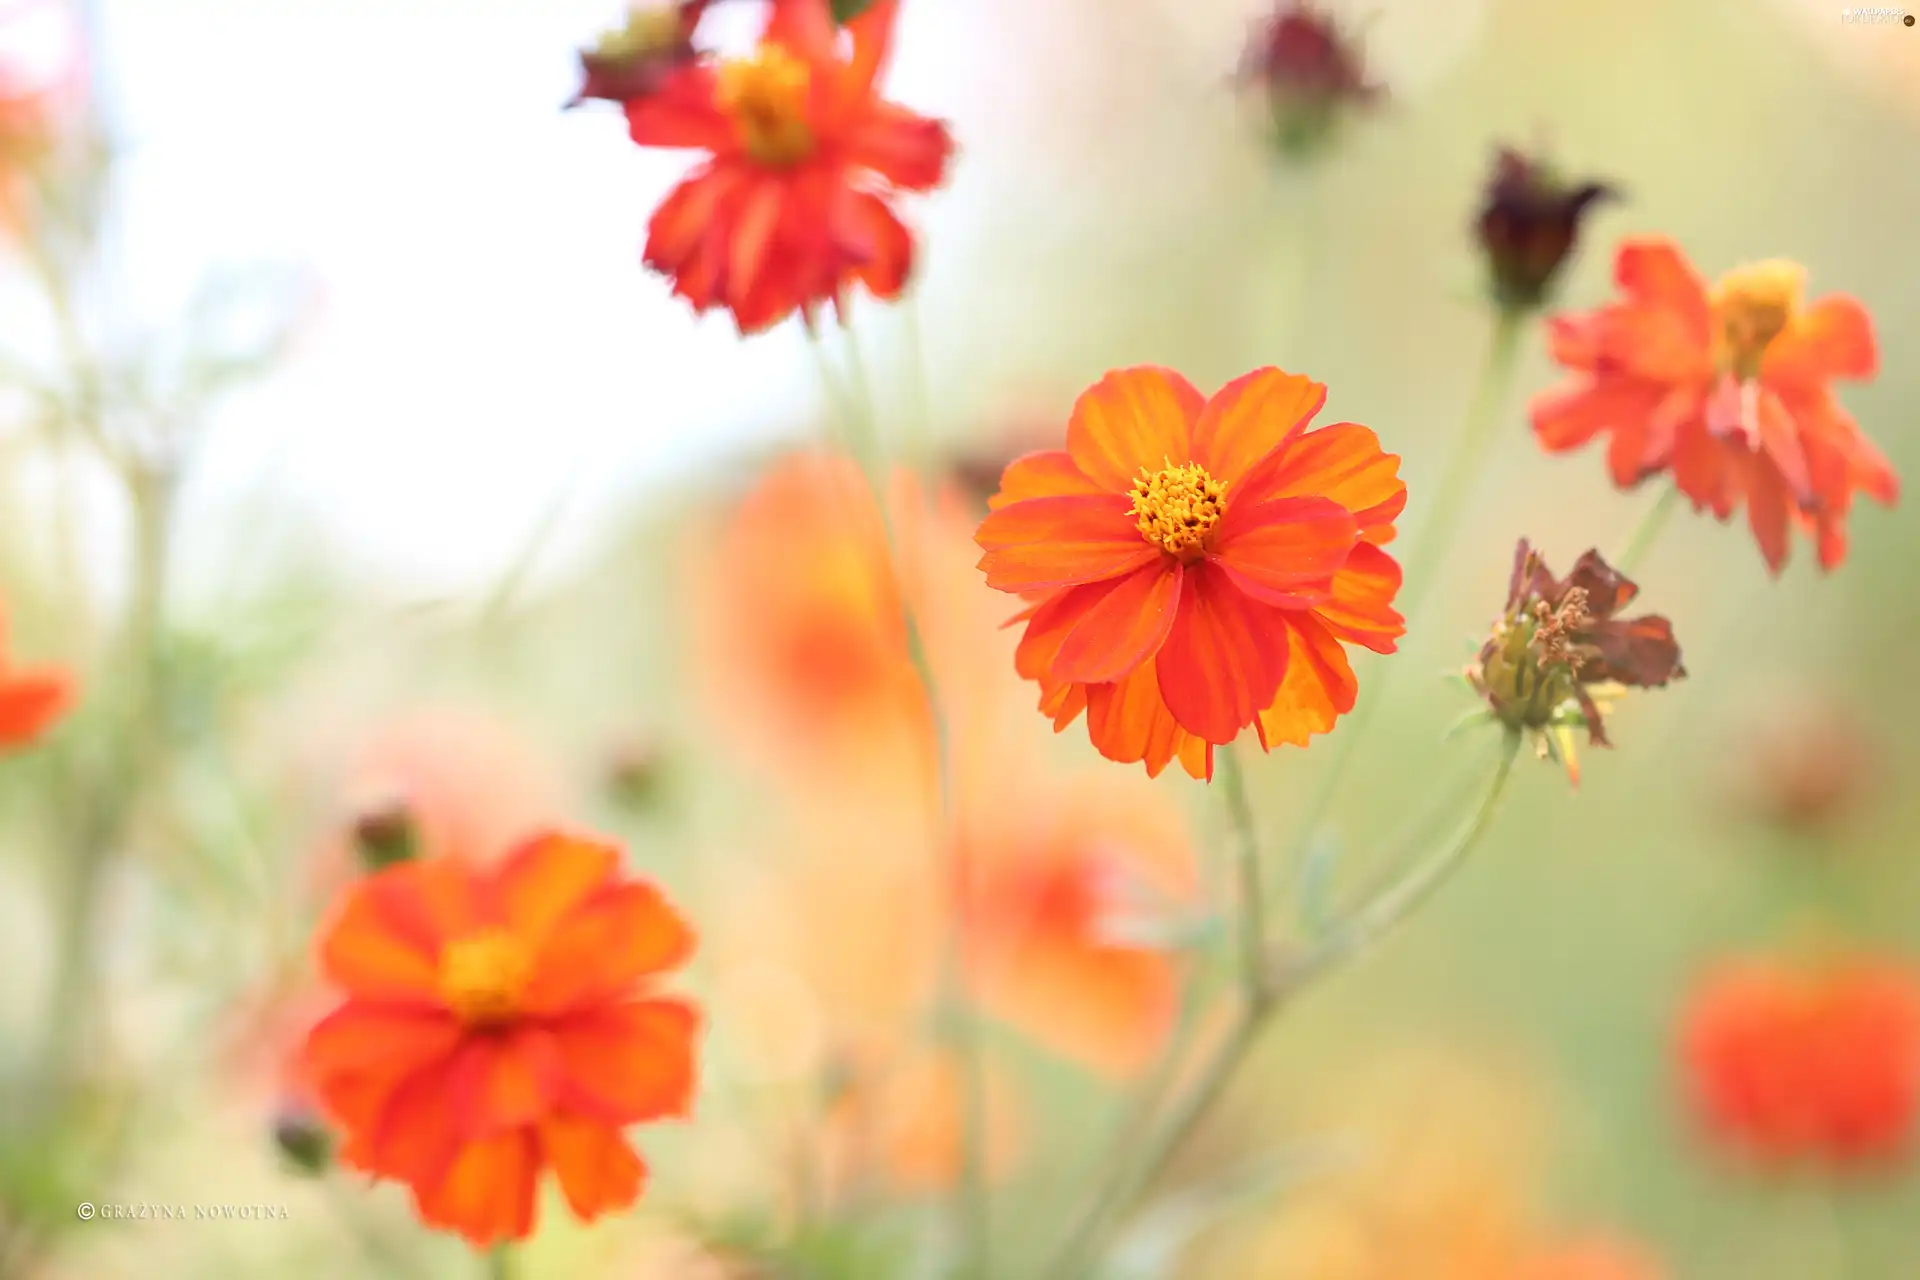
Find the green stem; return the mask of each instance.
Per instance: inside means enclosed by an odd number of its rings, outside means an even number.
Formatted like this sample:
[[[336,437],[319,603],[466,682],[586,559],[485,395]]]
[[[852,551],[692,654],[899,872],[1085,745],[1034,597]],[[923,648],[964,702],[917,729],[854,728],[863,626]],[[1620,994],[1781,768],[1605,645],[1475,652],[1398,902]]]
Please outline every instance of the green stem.
[[[1498,313],[1488,354],[1462,427],[1419,531],[1420,538],[1406,562],[1398,605],[1412,630],[1437,580],[1437,574],[1494,437],[1513,380],[1525,315],[1504,309]],[[1317,836],[1382,704],[1399,663],[1384,666],[1337,733],[1329,765],[1302,810],[1302,816],[1289,847],[1289,866],[1297,865],[1304,849]]]
[[[489,1280],[512,1280],[514,1270],[511,1249],[506,1246],[498,1246],[487,1254],[485,1274]]]
[[[1677,486],[1668,484],[1655,501],[1648,506],[1629,537],[1623,549],[1613,561],[1613,567],[1621,573],[1629,576],[1654,545],[1671,516],[1680,503],[1681,493]]]
[[[1476,808],[1429,858],[1351,915],[1303,960],[1281,964],[1264,955],[1258,981],[1243,993],[1240,1008],[1220,1048],[1174,1107],[1167,1121],[1144,1147],[1144,1157],[1120,1172],[1099,1191],[1094,1207],[1047,1274],[1066,1280],[1078,1280],[1108,1234],[1125,1216],[1137,1198],[1158,1179],[1224,1094],[1275,1011],[1322,974],[1357,957],[1433,894],[1466,860],[1490,826],[1508,782],[1521,742],[1519,734],[1507,733],[1493,774]]]
[[[1235,866],[1239,892],[1239,923],[1243,987],[1254,1000],[1264,988],[1263,975],[1266,963],[1265,898],[1262,886],[1257,827],[1247,796],[1243,772],[1238,755],[1230,745],[1220,751],[1220,767],[1226,805],[1236,837]]]

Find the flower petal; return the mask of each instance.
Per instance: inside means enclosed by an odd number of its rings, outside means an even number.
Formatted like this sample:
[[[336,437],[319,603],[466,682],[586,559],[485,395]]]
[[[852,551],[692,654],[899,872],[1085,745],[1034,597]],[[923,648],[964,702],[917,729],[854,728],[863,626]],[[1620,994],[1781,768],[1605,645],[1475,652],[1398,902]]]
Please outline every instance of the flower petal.
[[[1082,584],[1120,576],[1162,557],[1162,551],[1139,535],[1128,499],[1115,493],[1029,499],[990,511],[978,529],[975,541],[987,551],[980,562],[989,586],[1005,591],[1024,591]]]
[[[494,873],[494,890],[505,924],[520,938],[536,948],[565,917],[612,880],[620,865],[620,849],[601,840],[563,832],[545,832],[531,837],[509,852]]]
[[[1605,376],[1577,379],[1534,397],[1528,409],[1539,445],[1549,452],[1564,452],[1583,446],[1595,435],[1647,422],[1667,391],[1662,385],[1633,378]]]
[[[1398,474],[1399,456],[1384,452],[1376,434],[1368,428],[1354,423],[1337,423],[1302,434],[1287,451],[1262,492],[1265,498],[1300,497],[1324,497],[1351,511],[1368,541],[1390,540],[1393,522],[1404,508],[1408,490]]]
[[[1623,240],[1615,259],[1615,280],[1620,290],[1636,303],[1675,313],[1684,319],[1690,330],[1697,329],[1703,341],[1712,317],[1706,283],[1673,241],[1657,236]]]
[[[409,1076],[449,1058],[462,1041],[462,1027],[449,1013],[435,1009],[395,1007],[351,1000],[317,1022],[308,1032],[302,1051],[303,1065],[318,1079],[370,1074],[394,1077]]]
[[[1070,633],[1064,638],[1050,670],[1055,679],[1084,683],[1099,683],[1117,680],[1150,659],[1164,641],[1176,615],[1183,573],[1180,564],[1161,557],[1117,581],[1099,600],[1086,607]]]
[[[1393,653],[1405,628],[1404,619],[1391,605],[1401,583],[1401,569],[1396,560],[1374,544],[1361,543],[1354,548],[1345,565],[1333,578],[1331,603],[1316,606],[1314,612],[1334,635],[1381,653]]]
[[[733,124],[717,105],[715,71],[709,66],[688,63],[667,76],[655,90],[624,103],[631,139],[640,146],[679,149],[696,149],[724,153],[734,150],[738,144]]]
[[[1216,533],[1217,540],[1211,562],[1227,573],[1237,587],[1262,603],[1298,606],[1312,601],[1301,598],[1300,589],[1325,584],[1344,566],[1359,537],[1359,528],[1350,510],[1325,497],[1286,497],[1263,502],[1250,508],[1231,504]],[[1316,591],[1311,599],[1319,599],[1325,593]]]
[[[1746,459],[1747,497],[1749,524],[1771,573],[1777,577],[1786,565],[1789,554],[1789,497],[1786,485],[1776,465],[1765,455],[1751,455]]]
[[[691,929],[653,884],[630,880],[602,890],[559,925],[536,957],[533,977],[524,996],[524,1007],[535,1014],[556,1014],[621,996],[643,979],[679,967],[692,953],[696,941]]]
[[[1329,732],[1340,717],[1353,709],[1357,695],[1358,684],[1340,641],[1313,616],[1290,615],[1287,620],[1290,646],[1286,674],[1271,705],[1259,714],[1256,725],[1264,750],[1283,744],[1306,746],[1313,735]]]
[[[478,1249],[531,1236],[536,1219],[536,1194],[540,1155],[532,1129],[519,1129],[461,1147],[444,1177],[430,1185],[416,1184],[416,1205],[424,1222],[457,1232]]]
[[[1878,363],[1877,343],[1871,317],[1859,301],[1847,295],[1830,295],[1814,301],[1792,319],[1785,330],[1768,345],[1761,363],[1762,382],[1808,385],[1834,378],[1865,380],[1876,376]]]
[[[848,124],[842,144],[849,162],[873,172],[900,191],[929,191],[942,181],[956,145],[945,123],[928,118],[892,103],[873,101],[863,105]]]
[[[479,1140],[536,1122],[553,1109],[562,1077],[560,1056],[553,1032],[532,1024],[506,1027],[490,1034],[470,1036],[446,1070],[445,1103],[453,1109],[460,1134],[468,1141]]]
[[[1192,430],[1192,457],[1231,490],[1261,460],[1299,436],[1326,401],[1326,387],[1306,377],[1269,367],[1258,369],[1230,382],[1206,402]]]
[[[1167,706],[1182,728],[1218,745],[1231,742],[1272,700],[1284,673],[1287,653],[1284,633],[1233,585],[1225,572],[1212,562],[1203,561],[1188,569],[1175,622],[1156,659],[1158,686]]]
[[[1156,777],[1179,752],[1186,736],[1160,694],[1157,672],[1152,665],[1144,665],[1116,683],[1085,686],[1089,739],[1104,758],[1123,764],[1144,762],[1150,777]]]
[[[1189,460],[1191,431],[1206,402],[1197,390],[1180,374],[1157,366],[1141,366],[1110,372],[1077,399],[1067,430],[1067,448],[1082,473],[1112,494],[1127,494],[1142,471],[1154,473],[1169,463],[1182,464]]]
[[[637,1201],[646,1181],[646,1165],[615,1127],[569,1117],[552,1117],[539,1126],[539,1143],[546,1160],[552,1167],[569,1206],[581,1221],[590,1221],[604,1213],[628,1207]]]
[[[471,930],[478,918],[470,893],[466,869],[447,861],[418,861],[391,867],[350,887],[330,924],[323,927],[316,949],[324,978],[369,1001],[438,1003],[438,952],[445,939]]]
[[[67,713],[75,701],[76,683],[63,671],[44,669],[7,673],[0,668],[0,748],[24,745],[38,738]]]
[[[1033,498],[1100,494],[1106,492],[1079,471],[1070,454],[1062,449],[1029,453],[1011,461],[1003,472],[999,490],[988,501],[990,510]]]
[[[696,1085],[695,1056],[700,1017],[690,1005],[671,999],[649,999],[606,1006],[577,1013],[552,1023],[561,1066],[563,1095],[569,1110],[619,1126],[689,1114]]]

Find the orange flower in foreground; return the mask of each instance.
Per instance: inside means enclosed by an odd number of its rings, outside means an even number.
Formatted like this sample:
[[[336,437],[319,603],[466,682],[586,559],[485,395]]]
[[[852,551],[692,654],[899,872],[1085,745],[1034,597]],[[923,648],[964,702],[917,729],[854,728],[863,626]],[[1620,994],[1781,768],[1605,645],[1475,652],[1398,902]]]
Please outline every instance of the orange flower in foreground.
[[[826,0],[778,0],[756,54],[746,59],[696,61],[669,73],[656,90],[626,103],[631,136],[640,145],[709,151],[713,157],[667,196],[651,221],[644,259],[700,312],[724,306],[743,333],[765,330],[799,309],[807,316],[856,280],[882,300],[898,297],[911,270],[914,242],[889,203],[897,192],[926,192],[940,183],[953,147],[946,127],[878,97],[875,84],[887,57],[898,0],[882,0],[848,23],[852,52],[844,55]]]
[[[1759,957],[1725,965],[1699,982],[1683,1014],[1680,1051],[1690,1099],[1711,1135],[1734,1150],[1764,1162],[1810,1161],[1841,1167],[1890,1159],[1906,1152],[1920,1095],[1920,982],[1903,964],[1868,957],[1808,964]]]
[[[1383,452],[1372,430],[1349,422],[1306,430],[1326,398],[1324,385],[1270,367],[1242,376],[1208,399],[1172,370],[1138,367],[1109,374],[1080,397],[1071,414],[1065,450],[1030,454],[1010,464],[977,536],[988,585],[1030,599],[1016,669],[1042,686],[1041,708],[1061,730],[1085,710],[1092,741],[1107,758],[1160,772],[1176,755],[1192,777],[1211,779],[1213,750],[1253,724],[1265,749],[1325,732],[1354,704],[1357,688],[1343,644],[1392,653],[1405,626],[1392,605],[1401,569],[1382,549],[1407,498],[1395,456]]]
[[[1831,570],[1843,561],[1847,546],[1846,520],[1857,490],[1888,506],[1898,499],[1898,480],[1889,463],[1840,404],[1829,385],[1835,379],[1871,379],[1878,368],[1872,321],[1857,299],[1829,294],[1803,306],[1804,268],[1775,259],[1735,269],[1710,288],[1675,246],[1662,239],[1633,239],[1619,249],[1614,275],[1625,298],[1585,315],[1556,317],[1548,323],[1552,354],[1575,375],[1567,384],[1537,398],[1530,409],[1537,438],[1549,452],[1572,451],[1601,433],[1609,435],[1608,461],[1615,483],[1627,488],[1665,470],[1698,510],[1710,509],[1724,522],[1742,504],[1769,568],[1777,574],[1788,560],[1790,522],[1816,537],[1821,567]]]
[[[0,751],[27,746],[35,741],[65,715],[75,700],[75,682],[65,670],[53,667],[14,669],[7,658],[7,623],[4,610],[0,608]]]
[[[551,1167],[572,1210],[584,1220],[632,1204],[641,1191],[646,1167],[621,1135],[625,1126],[687,1114],[694,1089],[697,1013],[683,1002],[650,994],[651,980],[683,963],[693,948],[692,932],[652,885],[618,876],[618,850],[583,837],[547,833],[521,844],[490,872],[447,858],[399,864],[353,885],[318,939],[322,974],[345,991],[346,1001],[312,1028],[304,1056],[319,1100],[344,1133],[341,1161],[377,1177],[408,1183],[423,1221],[461,1234],[477,1247],[526,1237],[534,1228],[538,1177]]]

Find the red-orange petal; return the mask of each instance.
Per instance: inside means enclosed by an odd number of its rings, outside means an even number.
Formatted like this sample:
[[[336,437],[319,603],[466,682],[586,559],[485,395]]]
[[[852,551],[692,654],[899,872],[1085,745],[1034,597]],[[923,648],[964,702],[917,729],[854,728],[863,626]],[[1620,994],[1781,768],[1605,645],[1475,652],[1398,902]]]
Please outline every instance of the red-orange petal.
[[[534,972],[522,1002],[531,1013],[556,1014],[596,1002],[619,998],[642,980],[682,965],[692,953],[696,941],[690,927],[653,884],[635,879],[606,888],[568,916],[537,955]]]
[[[397,925],[387,903],[396,897],[395,884],[417,879],[423,873],[415,868],[436,864],[405,864],[379,873],[352,886],[317,939],[316,952],[323,977],[366,1000],[434,1005],[438,1002],[438,951],[445,934],[411,925]],[[448,871],[443,866],[434,876],[444,878]]]
[[[675,70],[652,92],[629,101],[624,105],[631,138],[637,145],[662,148],[710,150],[718,153],[732,150],[737,144],[734,125],[716,104],[716,74],[711,66],[690,63]]]
[[[1169,463],[1182,464],[1189,460],[1191,431],[1207,401],[1181,374],[1156,366],[1139,366],[1110,372],[1080,396],[1073,407],[1067,431],[1067,448],[1082,473],[1112,494],[1127,494],[1142,471],[1154,473]]]
[[[540,1153],[533,1129],[521,1128],[461,1147],[444,1176],[435,1183],[416,1184],[416,1205],[427,1223],[457,1232],[477,1248],[524,1239],[532,1233],[536,1218],[536,1198]]]
[[[1770,570],[1776,576],[1783,570],[1789,556],[1789,493],[1776,465],[1766,456],[1750,455],[1745,462],[1749,524]]]
[[[446,1070],[444,1103],[454,1111],[462,1138],[474,1141],[535,1122],[553,1109],[562,1078],[562,1062],[553,1032],[532,1023],[505,1027],[489,1034],[470,1036]]]
[[[898,0],[876,0],[844,25],[851,38],[852,57],[840,79],[841,92],[848,98],[867,98],[873,95],[879,73],[888,61],[898,9]]]
[[[1156,659],[1158,686],[1167,706],[1182,728],[1216,744],[1230,743],[1270,703],[1285,672],[1286,650],[1262,610],[1233,585],[1224,570],[1205,560],[1187,570],[1176,619]]]
[[[321,1019],[309,1031],[303,1047],[303,1066],[315,1076],[325,1078],[370,1074],[396,1078],[408,1076],[449,1058],[462,1040],[461,1026],[451,1015],[439,1009],[399,1007],[350,1000]]]
[[[1263,747],[1268,750],[1283,744],[1306,746],[1313,735],[1331,731],[1340,716],[1351,711],[1357,698],[1358,684],[1340,641],[1314,617],[1294,615],[1288,618],[1289,654],[1286,672],[1272,704],[1255,721]]]
[[[986,552],[979,564],[986,573],[988,585],[1000,590],[1016,592],[1076,585],[1118,577],[1160,558],[1164,553],[1140,535],[1127,498],[1117,493],[1038,498],[1010,504],[989,512],[976,533],[976,541]]]
[[[1587,444],[1597,433],[1615,431],[1649,419],[1667,392],[1662,385],[1632,378],[1603,376],[1580,378],[1535,396],[1528,410],[1538,443],[1549,452],[1565,452]]]
[[[510,851],[494,872],[494,893],[506,926],[531,947],[537,948],[563,919],[611,881],[620,866],[619,848],[601,840],[564,832],[543,832],[529,838]]]
[[[1673,313],[1683,321],[1689,334],[1705,342],[1712,318],[1706,283],[1674,242],[1661,237],[1627,238],[1617,249],[1614,275],[1619,289],[1637,303]]]
[[[1218,529],[1212,562],[1229,576],[1236,587],[1263,603],[1296,606],[1324,599],[1324,587],[1346,562],[1359,537],[1359,528],[1352,512],[1325,497],[1285,497],[1250,506],[1230,506]]]
[[[1099,599],[1088,604],[1054,656],[1050,674],[1056,679],[1084,683],[1100,683],[1119,679],[1149,660],[1162,644],[1173,624],[1179,604],[1183,571],[1179,563],[1162,556],[1114,582]]]
[[[1816,300],[1791,319],[1786,329],[1771,341],[1762,358],[1761,377],[1763,382],[1807,385],[1834,378],[1862,380],[1876,376],[1878,363],[1877,341],[1871,317],[1859,301],[1847,295],[1830,295]]]
[[[1141,667],[1116,683],[1084,686],[1090,741],[1105,758],[1122,764],[1144,763],[1150,777],[1156,777],[1178,753],[1186,736],[1160,694],[1156,669],[1150,665]]]
[[[1192,429],[1192,457],[1210,473],[1228,485],[1230,501],[1234,484],[1244,479],[1257,463],[1299,436],[1326,401],[1326,386],[1300,375],[1269,367],[1253,371],[1231,381],[1207,401]]]
[[[71,709],[75,699],[76,684],[67,673],[49,668],[8,673],[0,669],[0,748],[22,746],[37,739]]]
[[[918,192],[930,190],[942,181],[956,146],[946,125],[885,101],[873,101],[865,105],[849,123],[842,144],[849,162],[872,171],[898,190]]]
[[[899,298],[911,273],[914,257],[914,244],[908,228],[879,196],[870,192],[853,192],[839,205],[835,236],[839,249],[850,259],[852,272],[873,296],[884,301]]]
[[[1007,465],[1002,475],[999,490],[987,501],[990,510],[1033,498],[1100,494],[1106,492],[1082,473],[1065,450],[1034,451],[1015,459]]]
[[[695,1063],[700,1016],[689,1004],[669,998],[631,1001],[583,1011],[553,1022],[562,1075],[561,1089],[568,1109],[617,1126],[688,1115],[696,1086]]]
[[[1313,613],[1337,636],[1381,653],[1393,653],[1405,628],[1404,619],[1391,605],[1401,583],[1401,567],[1388,553],[1371,543],[1361,543],[1354,548],[1347,562],[1332,580],[1332,601],[1316,606]]]
[[[607,1212],[625,1208],[637,1202],[646,1181],[646,1165],[616,1128],[582,1119],[556,1116],[543,1121],[538,1130],[541,1149],[553,1170],[570,1208],[582,1221],[590,1221]]]
[[[437,1065],[413,1074],[391,1091],[359,1144],[368,1171],[421,1187],[438,1185],[461,1148],[461,1132],[458,1117],[446,1098],[446,1069]]]
[[[1398,473],[1400,457],[1384,452],[1375,433],[1363,425],[1342,422],[1306,432],[1293,443],[1266,484],[1266,498],[1319,496],[1332,500],[1352,513],[1368,541],[1384,542],[1392,538],[1393,525],[1407,502],[1407,488]]]

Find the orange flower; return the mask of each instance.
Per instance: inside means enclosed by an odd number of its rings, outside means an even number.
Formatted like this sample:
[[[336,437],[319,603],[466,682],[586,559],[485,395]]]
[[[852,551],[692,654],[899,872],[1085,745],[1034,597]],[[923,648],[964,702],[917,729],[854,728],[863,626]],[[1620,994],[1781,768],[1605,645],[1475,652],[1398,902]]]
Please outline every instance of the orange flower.
[[[1592,1239],[1557,1246],[1528,1259],[1519,1269],[1513,1280],[1661,1280],[1663,1272],[1654,1262],[1636,1249],[1612,1239]]]
[[[478,1248],[532,1233],[539,1173],[551,1167],[572,1210],[584,1220],[632,1204],[647,1170],[620,1132],[629,1125],[688,1114],[694,1086],[697,1013],[683,1002],[649,994],[649,980],[684,963],[694,944],[689,929],[652,884],[618,877],[619,851],[589,838],[549,833],[524,842],[489,872],[449,858],[399,864],[353,885],[318,940],[319,965],[347,998],[308,1035],[304,1055],[318,1098],[345,1135],[341,1161],[377,1177],[408,1183],[424,1222],[459,1232]]]
[[[1906,1150],[1920,1093],[1920,983],[1903,965],[1884,959],[1861,957],[1807,964],[1763,957],[1726,964],[1699,981],[1683,1013],[1680,1054],[1693,1105],[1710,1134],[1736,1151],[1767,1162],[1810,1160],[1840,1167],[1893,1158]]]
[[[4,610],[0,608],[0,751],[29,746],[66,714],[75,700],[75,682],[69,673],[60,668],[46,667],[18,669],[11,667],[7,657],[7,624]]]
[[[826,0],[776,0],[759,49],[750,59],[696,61],[669,74],[654,91],[625,104],[632,138],[640,145],[709,151],[713,157],[670,193],[651,221],[644,260],[674,281],[674,290],[702,313],[716,306],[730,310],[741,333],[763,331],[800,309],[811,323],[813,309],[857,281],[882,300],[898,297],[911,270],[912,237],[889,205],[894,193],[929,191],[941,181],[953,146],[946,127],[879,97],[875,85],[888,53],[898,0],[883,0],[850,22],[851,56],[844,55]]]
[[[1016,660],[1018,672],[1042,686],[1041,708],[1061,730],[1085,709],[1092,741],[1109,760],[1144,763],[1153,776],[1177,755],[1192,777],[1212,778],[1212,749],[1255,725],[1264,748],[1326,732],[1353,704],[1358,689],[1342,646],[1344,642],[1392,653],[1405,626],[1391,603],[1400,583],[1399,565],[1381,549],[1407,499],[1396,464],[1369,429],[1349,422],[1306,430],[1325,400],[1325,386],[1269,367],[1244,375],[1208,399],[1172,370],[1140,367],[1110,373],[1075,403],[1064,450],[1030,454],[1011,464],[976,536],[989,586],[1033,600]]]
[[[1710,509],[1724,522],[1744,502],[1752,530],[1771,570],[1777,574],[1788,560],[1790,519],[1815,536],[1823,569],[1840,565],[1847,548],[1846,520],[1857,490],[1889,506],[1898,499],[1898,480],[1889,463],[1839,403],[1829,385],[1835,379],[1870,379],[1878,366],[1871,318],[1855,298],[1832,294],[1802,306],[1805,270],[1792,262],[1776,260],[1741,266],[1709,288],[1676,247],[1662,239],[1634,239],[1621,245],[1614,275],[1625,298],[1586,315],[1556,317],[1548,323],[1552,353],[1575,377],[1535,400],[1531,410],[1536,437],[1551,453],[1576,449],[1598,434],[1610,434],[1608,460],[1615,483],[1627,488],[1665,470],[1698,510]]]

